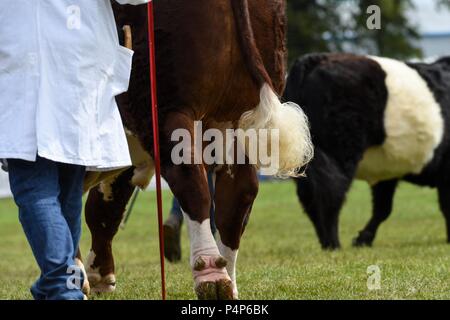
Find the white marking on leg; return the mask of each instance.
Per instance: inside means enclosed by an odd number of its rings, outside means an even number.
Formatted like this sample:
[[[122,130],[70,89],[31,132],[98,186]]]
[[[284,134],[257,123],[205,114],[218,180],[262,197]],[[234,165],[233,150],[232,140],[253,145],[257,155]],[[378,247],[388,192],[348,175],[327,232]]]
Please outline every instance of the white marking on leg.
[[[233,295],[235,299],[238,299],[238,292],[236,274],[236,263],[238,254],[238,250],[233,250],[222,243],[220,236],[220,232],[219,230],[219,234],[217,237],[217,244],[220,254],[227,260],[227,264],[226,268],[229,275],[232,281],[233,285]]]
[[[86,266],[87,264],[86,270],[87,278],[89,280],[91,287],[91,291],[95,293],[107,293],[114,292],[116,287],[116,279],[113,273],[108,274],[102,277],[99,270],[99,267],[94,267],[94,263],[96,256],[95,251],[91,250],[88,255],[86,259]]]
[[[190,239],[190,263],[193,268],[196,260],[200,256],[219,256],[220,254],[216,243],[211,231],[210,223],[210,219],[206,219],[201,223],[191,220],[188,214],[183,211],[183,215],[187,225]]]
[[[188,227],[189,234],[191,241],[190,263],[192,268],[192,272],[194,280],[194,287],[197,295],[202,296],[207,293],[205,284],[211,284],[215,283],[215,288],[220,291],[224,298],[230,299],[233,297],[232,282],[226,268],[226,260],[220,254],[216,243],[211,231],[210,223],[210,219],[206,219],[201,223],[191,220],[187,214],[183,212],[184,217]],[[216,292],[208,292],[211,298],[216,297]]]
[[[94,263],[96,255],[94,251],[92,250],[91,249],[86,259],[86,272],[89,280],[92,284],[92,286],[94,286],[101,281],[101,276],[99,272],[99,268],[94,267]]]
[[[112,185],[116,179],[116,178],[108,180],[100,182],[99,189],[98,187],[99,192],[103,194],[103,201],[108,202],[110,202],[114,200],[113,196]]]
[[[143,190],[147,188],[150,183],[152,177],[154,173],[154,162],[149,153],[145,151],[140,142],[137,136],[128,130],[126,130],[127,139],[130,153],[133,165],[135,168],[133,176],[131,180],[132,185],[136,186]]]

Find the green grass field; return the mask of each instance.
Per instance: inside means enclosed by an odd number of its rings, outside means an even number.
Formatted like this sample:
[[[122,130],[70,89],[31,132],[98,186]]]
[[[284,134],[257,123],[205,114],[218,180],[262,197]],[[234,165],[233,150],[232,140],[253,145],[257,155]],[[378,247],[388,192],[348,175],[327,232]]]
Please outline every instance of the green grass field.
[[[351,240],[364,225],[370,215],[370,191],[365,183],[355,182],[341,215],[340,233],[343,249],[338,252],[325,252],[321,250],[311,224],[301,210],[295,195],[295,186],[291,181],[262,184],[248,227],[242,242],[238,263],[238,281],[241,299],[450,299],[450,246],[446,244],[444,221],[439,211],[435,191],[402,184],[397,194],[393,216],[380,229],[374,248],[357,249],[351,248]],[[139,198],[126,230],[119,231],[114,243],[118,283],[116,292],[110,295],[91,297],[95,299],[159,299],[159,262],[154,194],[147,193]],[[15,206],[11,200],[0,200],[0,299],[31,299],[28,287],[38,275],[38,271],[18,221]],[[184,227],[183,234],[183,263],[167,266],[168,299],[194,299],[190,270],[188,264],[188,238]],[[378,265],[381,269],[381,289],[373,292],[367,289],[367,268],[371,265]],[[89,233],[85,228],[81,244],[84,254],[89,248]],[[164,195],[165,212],[169,209],[171,195],[168,191]]]

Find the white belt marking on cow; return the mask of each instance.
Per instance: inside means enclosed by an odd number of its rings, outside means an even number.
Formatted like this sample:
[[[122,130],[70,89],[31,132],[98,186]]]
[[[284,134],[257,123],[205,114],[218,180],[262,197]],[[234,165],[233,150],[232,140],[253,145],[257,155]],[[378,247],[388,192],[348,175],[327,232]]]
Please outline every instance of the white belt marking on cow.
[[[388,90],[388,99],[384,117],[384,123],[386,134],[386,139],[383,145],[371,148],[366,151],[357,171],[357,177],[367,181],[371,184],[375,184],[383,180],[398,178],[408,174],[419,174],[432,159],[435,151],[443,139],[444,131],[444,122],[440,108],[427,84],[417,71],[411,68],[404,63],[390,59],[375,57],[370,57],[380,65],[387,75],[385,82]]]

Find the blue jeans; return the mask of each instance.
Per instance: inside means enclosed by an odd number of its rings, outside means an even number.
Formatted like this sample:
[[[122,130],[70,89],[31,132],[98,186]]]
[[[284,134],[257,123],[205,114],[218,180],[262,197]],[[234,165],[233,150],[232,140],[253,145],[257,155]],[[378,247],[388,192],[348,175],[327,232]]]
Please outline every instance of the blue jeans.
[[[16,203],[19,208],[19,218],[42,275],[31,288],[31,292],[34,298],[38,300],[46,299],[53,300],[83,300],[83,294],[80,289],[83,280],[83,276],[78,267],[75,266],[74,259],[78,246],[81,233],[81,220],[83,185],[85,167],[59,163],[38,157],[36,162],[8,159],[10,186]]]

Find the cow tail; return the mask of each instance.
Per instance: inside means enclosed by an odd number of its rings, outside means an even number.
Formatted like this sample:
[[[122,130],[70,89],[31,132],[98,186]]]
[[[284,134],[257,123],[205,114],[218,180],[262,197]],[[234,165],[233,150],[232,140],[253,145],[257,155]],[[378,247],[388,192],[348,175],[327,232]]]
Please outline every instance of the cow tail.
[[[272,87],[272,81],[264,65],[263,59],[257,46],[251,22],[248,3],[248,0],[230,0],[231,2],[237,28],[238,34],[238,39],[245,63],[255,83],[261,87],[266,83]]]
[[[245,64],[254,82],[260,89],[260,103],[256,108],[243,114],[239,122],[239,127],[245,130],[252,129],[269,129],[271,135],[278,132],[278,145],[273,145],[269,142],[268,149],[272,162],[268,168],[260,164],[259,158],[257,162],[265,174],[281,177],[296,177],[302,175],[299,169],[303,167],[313,158],[313,150],[307,117],[299,106],[289,102],[282,104],[274,89],[272,81],[266,69],[260,52],[257,46],[251,22],[248,0],[230,0],[235,18],[239,42]],[[247,153],[252,161],[252,156]]]

